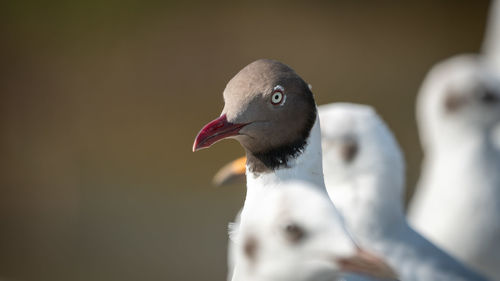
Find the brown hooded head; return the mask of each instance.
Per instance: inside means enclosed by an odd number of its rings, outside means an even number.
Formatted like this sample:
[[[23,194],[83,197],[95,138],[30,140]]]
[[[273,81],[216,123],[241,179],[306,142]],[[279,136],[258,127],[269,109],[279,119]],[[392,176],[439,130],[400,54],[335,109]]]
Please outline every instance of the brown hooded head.
[[[247,159],[250,168],[257,172],[261,171],[272,170],[278,167],[286,167],[289,159],[296,157],[302,153],[311,129],[316,119],[316,108],[313,95],[308,86],[291,68],[277,61],[265,59],[261,59],[250,64],[244,68],[229,81],[223,93],[225,105],[220,117],[205,126],[198,135],[193,148],[195,150],[207,147],[219,140],[226,138],[234,138],[240,142],[247,152]]]

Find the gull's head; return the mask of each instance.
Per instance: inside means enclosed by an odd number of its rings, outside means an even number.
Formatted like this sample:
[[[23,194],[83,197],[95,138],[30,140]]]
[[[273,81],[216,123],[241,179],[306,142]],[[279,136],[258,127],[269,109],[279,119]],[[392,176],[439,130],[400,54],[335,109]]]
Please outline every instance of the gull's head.
[[[321,126],[324,176],[326,185],[333,198],[344,196],[352,197],[355,192],[360,193],[355,196],[364,196],[373,200],[377,198],[385,198],[387,194],[402,196],[404,185],[404,159],[400,148],[393,134],[385,123],[372,107],[365,105],[345,103],[334,103],[318,107]],[[342,208],[342,202],[335,201],[338,207]],[[338,200],[344,201],[350,204],[348,200]],[[358,187],[353,191],[353,186]],[[395,198],[391,196],[391,200]]]
[[[193,151],[209,147],[214,143],[225,138],[234,138],[253,156],[259,159],[263,165],[262,169],[271,169],[281,165],[286,165],[287,156],[292,157],[301,152],[304,146],[316,119],[316,108],[313,96],[307,83],[288,66],[277,61],[265,59],[260,59],[246,66],[229,81],[223,93],[225,104],[220,117],[203,127],[197,137],[193,146]]]
[[[288,182],[285,187],[269,190],[259,201],[252,205],[245,206],[245,220],[240,227],[234,249],[240,275],[245,276],[244,280],[274,281],[313,280],[330,280],[339,274],[339,268],[336,262],[338,258],[352,256],[355,252],[355,246],[346,232],[342,221],[338,213],[326,194],[303,182]]]
[[[478,56],[470,55],[462,55],[445,60],[433,67],[423,82],[417,101],[417,116],[420,133],[424,145],[432,141],[449,135],[454,138],[460,137],[456,133],[464,135],[487,131],[495,127],[500,120],[500,76],[489,65]]]

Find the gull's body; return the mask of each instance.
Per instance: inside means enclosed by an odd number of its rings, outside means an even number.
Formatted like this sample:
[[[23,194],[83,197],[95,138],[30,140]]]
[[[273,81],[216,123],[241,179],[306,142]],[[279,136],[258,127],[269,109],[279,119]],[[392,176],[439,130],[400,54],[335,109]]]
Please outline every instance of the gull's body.
[[[421,174],[416,191],[409,208],[409,219],[413,226],[429,239],[459,259],[493,280],[500,280],[500,152],[495,143],[493,133],[500,120],[500,78],[479,56],[463,55],[446,60],[433,68],[425,79],[417,100],[417,118],[420,136],[424,152],[424,157]]]
[[[412,281],[423,280],[427,281],[438,280],[486,280],[481,277],[425,239],[408,225],[404,214],[403,201],[405,180],[403,155],[394,137],[387,126],[371,107],[362,105],[340,103],[322,106],[318,109],[322,125],[323,159],[326,185],[332,200],[344,217],[347,227],[356,239],[360,246],[380,254],[385,258],[402,280]]]

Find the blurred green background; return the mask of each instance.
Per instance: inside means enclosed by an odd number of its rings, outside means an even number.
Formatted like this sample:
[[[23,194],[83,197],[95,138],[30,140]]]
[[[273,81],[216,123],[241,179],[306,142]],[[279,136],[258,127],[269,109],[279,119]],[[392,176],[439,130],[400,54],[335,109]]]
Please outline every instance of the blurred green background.
[[[227,141],[197,153],[190,152],[196,132],[207,122],[218,116],[223,106],[222,92],[228,80],[242,67],[258,58],[274,58],[289,64],[312,86],[318,104],[340,101],[350,101],[374,105],[395,132],[407,157],[408,185],[410,191],[418,177],[421,154],[414,119],[415,95],[426,72],[436,62],[457,53],[478,51],[481,44],[489,1],[282,1],[222,2],[206,1],[184,2],[149,1],[1,1],[0,9],[0,279],[25,281],[36,280],[225,280],[226,226],[242,204],[245,192],[241,185],[213,189],[210,179],[220,166],[244,153],[235,141]]]

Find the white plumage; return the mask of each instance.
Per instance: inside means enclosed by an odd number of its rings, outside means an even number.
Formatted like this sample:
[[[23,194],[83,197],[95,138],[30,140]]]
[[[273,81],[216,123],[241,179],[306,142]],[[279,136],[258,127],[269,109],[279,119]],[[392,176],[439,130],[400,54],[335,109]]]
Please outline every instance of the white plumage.
[[[242,281],[265,281],[336,280],[339,276],[339,269],[336,262],[336,258],[353,256],[355,252],[355,248],[350,237],[346,234],[341,218],[332,203],[323,191],[308,183],[296,181],[282,183],[261,193],[258,200],[247,202],[235,243],[232,248],[233,254],[238,263],[235,273],[234,279]]]
[[[346,226],[354,235],[361,247],[382,254],[403,280],[485,280],[476,274],[435,246],[416,232],[408,225],[403,211],[404,179],[404,160],[400,149],[392,133],[371,107],[353,104],[338,103],[321,106],[319,112],[322,128],[323,157],[325,182],[331,198],[345,219]]]

